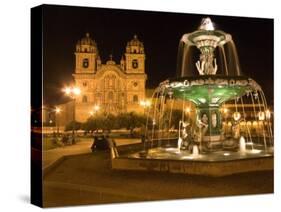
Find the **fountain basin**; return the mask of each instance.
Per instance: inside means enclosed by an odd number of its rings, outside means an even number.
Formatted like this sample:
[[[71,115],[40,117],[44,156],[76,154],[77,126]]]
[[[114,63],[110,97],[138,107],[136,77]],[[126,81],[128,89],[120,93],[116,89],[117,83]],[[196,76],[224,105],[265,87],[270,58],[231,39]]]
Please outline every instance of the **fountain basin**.
[[[154,148],[149,150],[146,155],[142,157],[139,153],[142,151],[137,151],[115,155],[115,151],[111,151],[112,160],[111,161],[112,169],[117,170],[127,170],[159,172],[199,175],[203,175],[217,177],[240,173],[258,171],[266,171],[273,170],[273,155],[271,152],[261,151],[246,151],[245,154],[240,154],[239,152],[223,151],[205,154],[194,155],[185,151],[180,151],[176,148]],[[124,148],[128,148],[130,150],[135,150],[141,146],[135,145],[129,145],[126,147],[122,146],[124,152]],[[117,151],[118,153],[118,146]]]

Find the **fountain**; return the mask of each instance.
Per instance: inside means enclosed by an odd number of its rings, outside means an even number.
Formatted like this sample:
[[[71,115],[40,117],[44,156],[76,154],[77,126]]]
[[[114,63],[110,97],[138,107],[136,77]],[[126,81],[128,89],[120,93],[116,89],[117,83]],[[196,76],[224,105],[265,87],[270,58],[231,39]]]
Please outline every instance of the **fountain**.
[[[220,30],[216,30],[210,18],[204,18],[197,31],[183,35],[179,43],[178,54],[177,77],[163,82],[156,88],[152,97],[153,102],[147,117],[147,122],[144,146],[145,156],[141,156],[138,151],[122,156],[123,160],[137,159],[151,168],[154,160],[163,160],[171,172],[171,165],[180,161],[179,166],[191,166],[188,161],[197,162],[200,166],[202,161],[209,162],[218,170],[217,166],[226,167],[223,163],[219,165],[215,162],[225,161],[233,163],[234,168],[239,163],[245,163],[247,168],[232,170],[227,169],[223,174],[218,172],[214,173],[203,165],[201,168],[211,175],[221,175],[231,173],[272,168],[273,148],[273,135],[269,109],[263,92],[260,85],[253,79],[242,74],[235,45],[231,35]],[[264,165],[255,168],[247,162],[241,162],[241,159],[249,159],[261,165],[264,160]],[[201,174],[197,166],[194,171],[183,169],[175,171]],[[128,169],[138,169],[139,164],[134,166]],[[119,163],[115,168],[121,167]]]

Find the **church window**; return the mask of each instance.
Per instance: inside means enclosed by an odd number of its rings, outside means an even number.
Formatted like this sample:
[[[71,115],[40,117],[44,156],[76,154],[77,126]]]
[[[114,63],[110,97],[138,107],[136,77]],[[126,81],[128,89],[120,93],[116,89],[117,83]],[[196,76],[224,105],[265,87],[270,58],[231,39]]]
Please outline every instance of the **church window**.
[[[135,87],[139,86],[138,85],[138,82],[134,82],[133,85]]]
[[[101,95],[102,94],[98,93],[96,95],[96,102],[99,103],[101,102]]]
[[[111,102],[113,102],[114,98],[113,92],[109,92],[108,95],[108,100]]]
[[[113,78],[112,76],[109,80],[109,86],[110,88],[114,88],[115,80],[114,76]]]
[[[84,68],[88,68],[89,64],[89,62],[88,58],[84,58],[86,59],[83,59],[83,65],[82,63],[83,67]]]
[[[133,101],[134,103],[138,102],[138,95],[134,95],[133,97]]]
[[[105,88],[108,88],[115,89],[116,79],[115,75],[109,75],[104,78],[105,84]]]
[[[87,96],[84,95],[82,99],[82,102],[85,103],[87,102]]]
[[[134,69],[138,68],[138,60],[136,59],[135,58],[132,62],[132,66]]]

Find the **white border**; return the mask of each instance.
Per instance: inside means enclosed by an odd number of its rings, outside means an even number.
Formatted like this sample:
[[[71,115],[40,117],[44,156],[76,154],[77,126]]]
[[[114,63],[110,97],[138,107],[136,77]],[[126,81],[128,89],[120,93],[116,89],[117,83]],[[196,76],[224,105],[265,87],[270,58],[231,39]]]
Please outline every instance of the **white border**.
[[[275,114],[275,123],[276,129],[280,127],[280,122],[278,119],[280,112],[280,95],[277,91],[281,92],[281,83],[277,83],[280,78],[280,60],[278,60],[278,55],[280,58],[280,15],[278,1],[255,1],[235,0],[231,1],[223,0],[202,0],[198,1],[178,0],[169,1],[161,0],[120,0],[116,1],[100,0],[93,1],[85,0],[53,0],[37,1],[33,0],[25,1],[20,0],[16,1],[2,1],[0,9],[0,34],[1,42],[0,47],[1,61],[0,70],[1,76],[0,91],[1,97],[0,120],[0,144],[0,211],[31,211],[38,210],[38,208],[29,204],[29,188],[30,184],[29,163],[29,136],[30,68],[30,8],[43,3],[100,7],[135,9],[161,11],[166,11],[192,13],[226,15],[275,18]],[[93,206],[89,206],[54,209],[64,211],[68,210],[72,211],[75,210],[92,211],[97,209],[101,210],[114,211],[118,210],[127,211],[152,211],[158,209],[168,211],[236,211],[273,211],[277,210],[280,200],[280,150],[280,146],[278,142],[280,139],[280,129],[276,130],[275,141],[275,195],[262,195],[235,197],[212,198],[172,201],[142,203]]]

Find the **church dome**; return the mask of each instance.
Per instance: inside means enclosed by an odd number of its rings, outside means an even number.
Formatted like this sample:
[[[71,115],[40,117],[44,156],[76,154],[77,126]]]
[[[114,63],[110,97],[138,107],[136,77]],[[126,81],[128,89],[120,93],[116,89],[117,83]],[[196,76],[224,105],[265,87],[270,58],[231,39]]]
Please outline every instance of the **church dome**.
[[[77,42],[76,49],[77,52],[89,52],[94,53],[92,52],[97,52],[97,46],[95,41],[91,38],[89,33],[86,33],[86,36]]]
[[[91,45],[96,46],[96,45],[95,41],[91,38],[89,33],[86,33],[86,37],[85,37],[80,40],[80,44],[85,45]]]
[[[134,35],[133,39],[127,43],[126,50],[127,53],[144,53],[144,46],[142,42],[138,39],[137,35]]]

